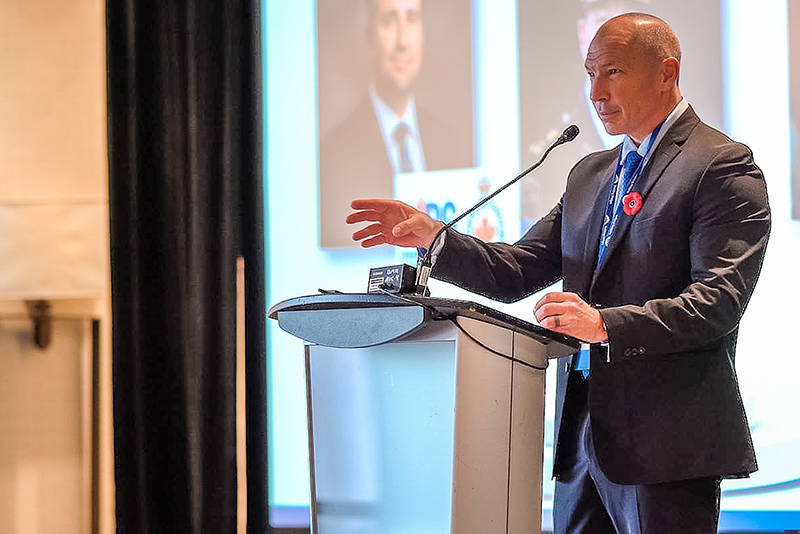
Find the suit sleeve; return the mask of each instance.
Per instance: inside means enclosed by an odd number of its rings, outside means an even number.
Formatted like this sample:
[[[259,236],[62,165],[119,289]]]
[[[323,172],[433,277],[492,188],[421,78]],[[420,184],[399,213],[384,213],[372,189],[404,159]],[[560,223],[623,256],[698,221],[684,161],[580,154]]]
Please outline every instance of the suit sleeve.
[[[442,251],[438,257],[432,273],[435,278],[449,282],[476,293],[503,302],[518,301],[559,280],[562,275],[561,264],[561,202],[550,213],[539,221],[515,244],[495,243],[485,243],[474,237],[461,234],[453,230],[448,230]]]

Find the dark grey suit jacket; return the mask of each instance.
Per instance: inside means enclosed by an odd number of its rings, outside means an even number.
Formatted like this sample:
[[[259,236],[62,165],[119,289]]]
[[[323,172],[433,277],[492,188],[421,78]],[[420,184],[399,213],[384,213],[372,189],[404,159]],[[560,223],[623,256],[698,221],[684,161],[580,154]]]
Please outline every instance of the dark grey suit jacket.
[[[666,133],[633,188],[644,198],[640,212],[622,217],[601,265],[595,269],[603,215],[620,148],[591,154],[572,169],[562,201],[515,245],[489,244],[449,231],[432,275],[502,301],[516,301],[563,278],[563,287],[599,308],[609,335],[609,360],[593,351],[588,398],[593,437],[600,467],[612,481],[625,484],[654,483],[708,476],[743,476],[758,468],[735,372],[734,357],[738,325],[759,275],[770,229],[770,215],[764,178],[749,149],[701,122],[690,107]],[[573,454],[576,436],[574,382],[582,378],[558,366],[554,476],[558,477]]]

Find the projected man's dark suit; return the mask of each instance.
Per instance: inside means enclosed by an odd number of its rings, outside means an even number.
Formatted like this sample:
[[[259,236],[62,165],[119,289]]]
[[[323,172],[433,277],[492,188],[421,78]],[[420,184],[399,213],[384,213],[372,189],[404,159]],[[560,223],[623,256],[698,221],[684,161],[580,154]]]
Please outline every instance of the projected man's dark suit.
[[[590,114],[589,105],[583,93],[576,91],[571,105],[557,115],[553,114],[552,122],[546,128],[538,128],[530,121],[522,125],[523,143],[521,154],[521,163],[523,170],[538,161],[544,151],[561,133],[570,124],[576,124],[580,130],[579,136],[573,141],[557,148],[548,157],[546,164],[524,179],[521,183],[521,213],[525,224],[531,225],[548,211],[563,190],[568,173],[575,163],[587,155],[605,148]]]
[[[320,242],[323,248],[351,247],[355,245],[351,238],[352,230],[344,221],[350,210],[350,202],[357,198],[390,198],[394,197],[393,184],[394,175],[389,155],[371,101],[367,96],[351,115],[330,133],[320,144],[320,178],[319,182]],[[418,105],[416,111],[421,143],[427,171],[472,167],[471,140],[448,125],[433,113]]]

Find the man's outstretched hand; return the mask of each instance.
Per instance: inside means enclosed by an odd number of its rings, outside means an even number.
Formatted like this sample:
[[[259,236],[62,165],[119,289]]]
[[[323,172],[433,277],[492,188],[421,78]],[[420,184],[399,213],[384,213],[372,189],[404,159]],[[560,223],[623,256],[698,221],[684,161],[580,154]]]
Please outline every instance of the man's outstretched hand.
[[[375,223],[353,233],[353,240],[360,241],[362,247],[371,247],[383,244],[407,247],[416,247],[427,248],[443,224],[431,218],[427,214],[397,200],[379,199],[353,200],[350,207],[356,212],[349,215],[345,221],[349,224],[367,221]]]

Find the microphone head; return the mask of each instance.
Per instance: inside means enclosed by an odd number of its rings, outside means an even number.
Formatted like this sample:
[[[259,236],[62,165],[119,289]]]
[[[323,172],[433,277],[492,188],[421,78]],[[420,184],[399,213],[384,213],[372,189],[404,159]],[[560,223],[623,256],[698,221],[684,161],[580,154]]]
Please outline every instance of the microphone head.
[[[562,133],[560,137],[561,143],[566,143],[571,141],[575,139],[578,135],[580,131],[577,125],[573,124],[567,127]]]

